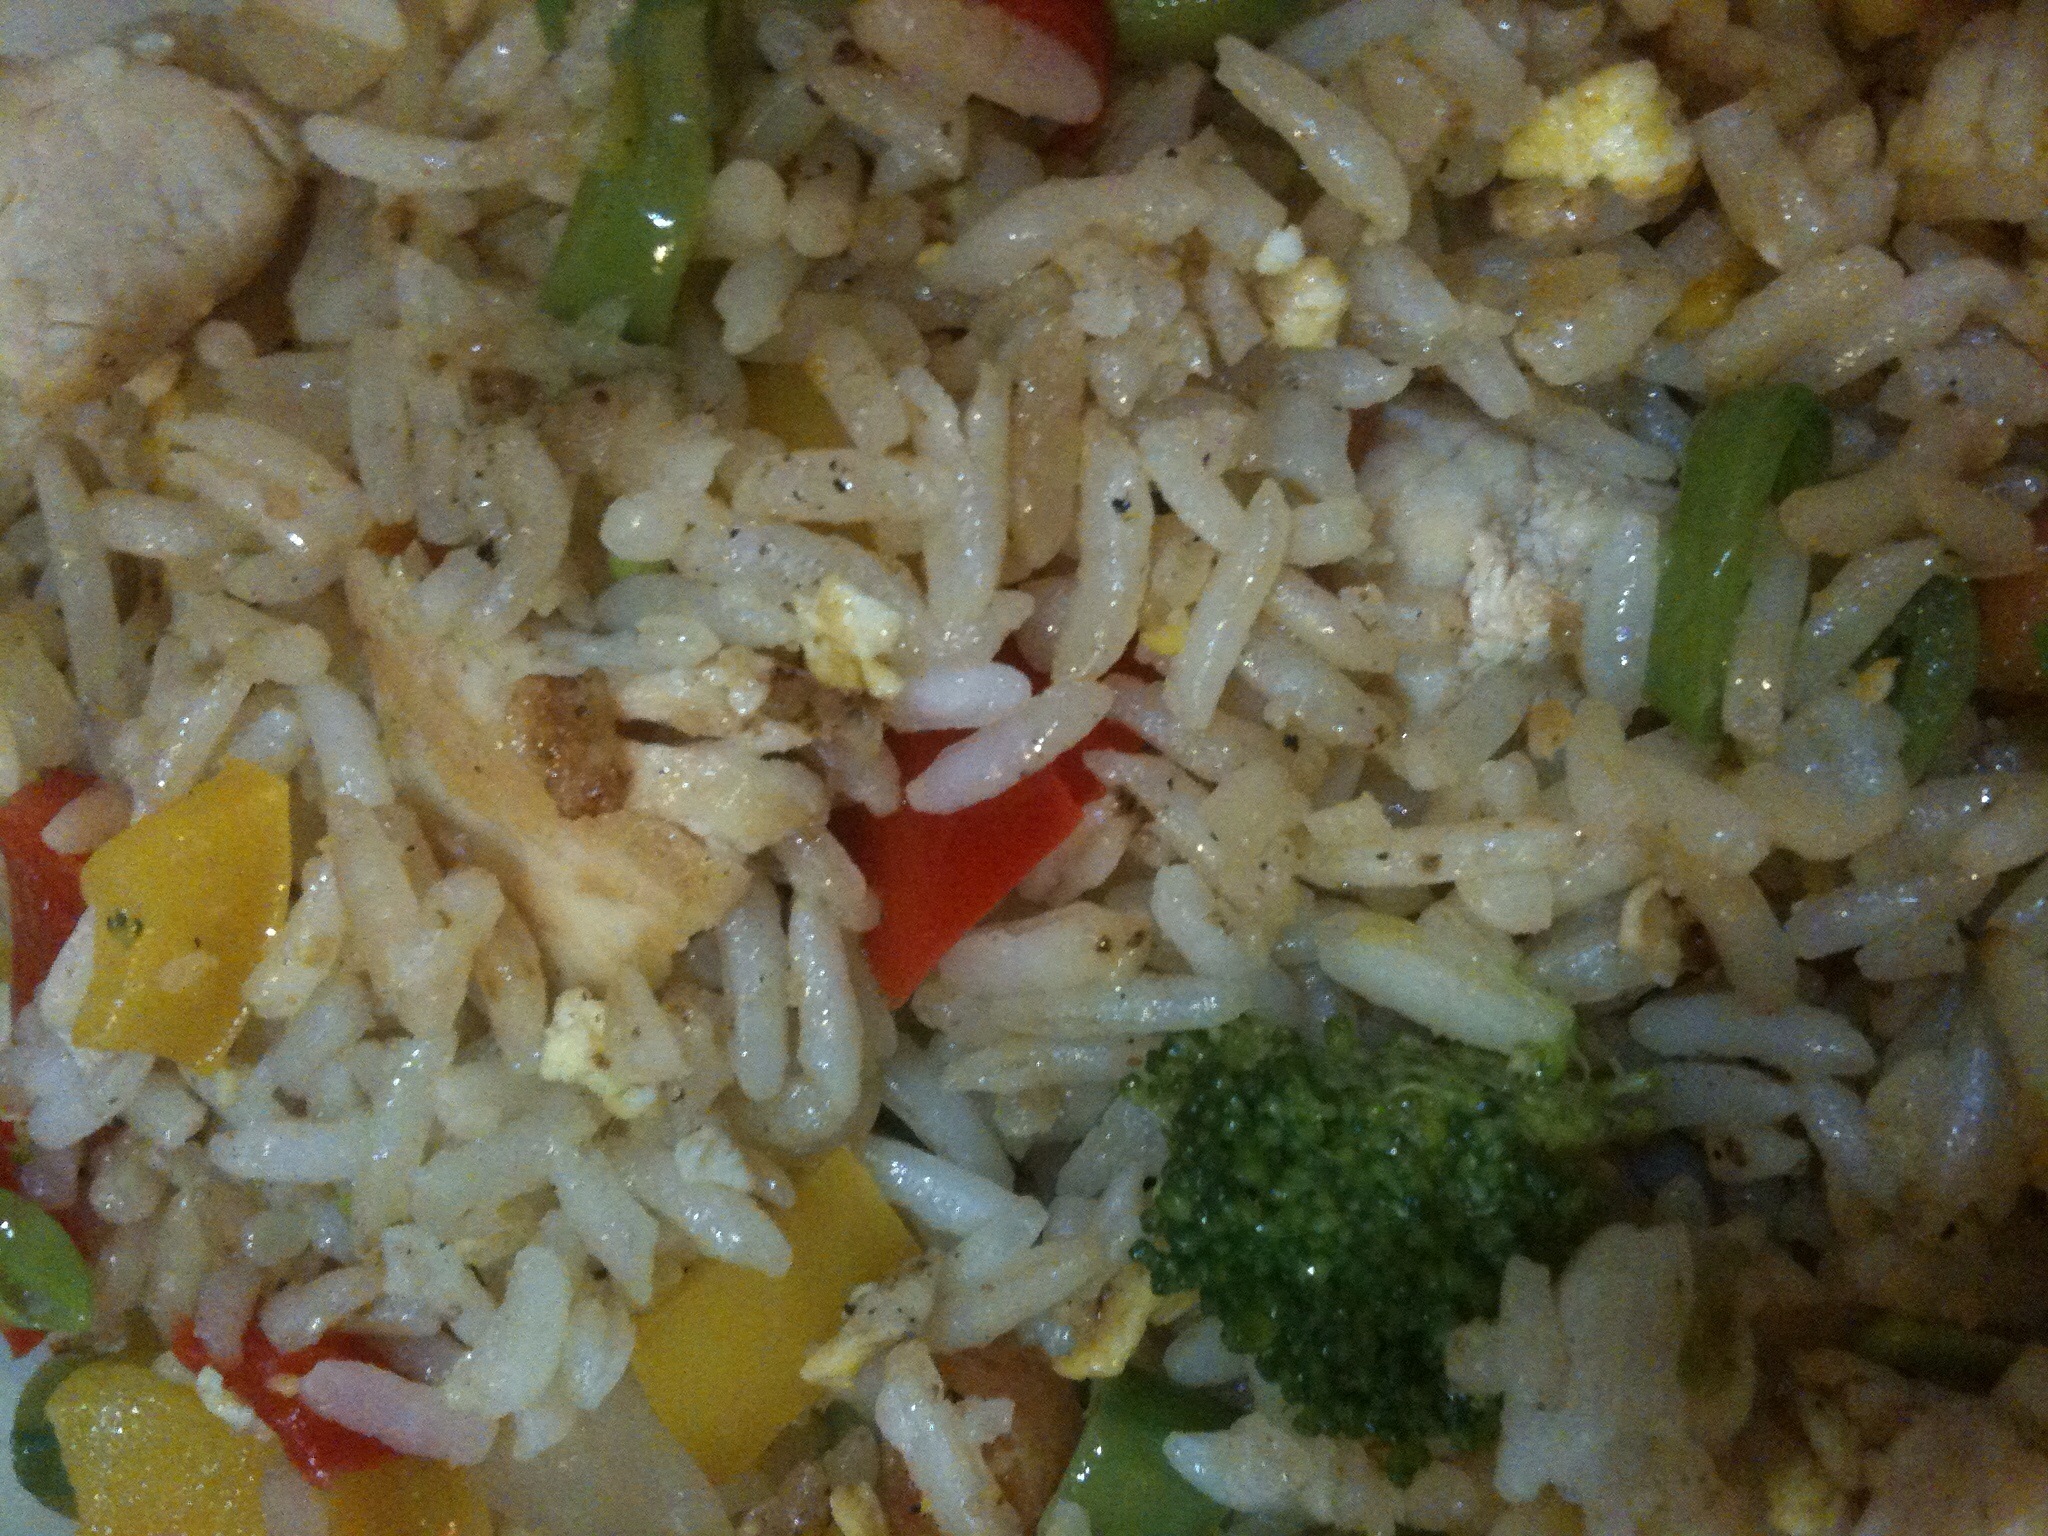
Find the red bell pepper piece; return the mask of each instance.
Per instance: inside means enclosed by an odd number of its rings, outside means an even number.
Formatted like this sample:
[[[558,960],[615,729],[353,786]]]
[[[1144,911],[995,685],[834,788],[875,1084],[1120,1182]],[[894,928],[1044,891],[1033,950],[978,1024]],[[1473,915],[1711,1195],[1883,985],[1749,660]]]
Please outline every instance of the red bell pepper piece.
[[[243,1336],[241,1360],[228,1366],[212,1360],[188,1322],[179,1324],[170,1345],[179,1362],[195,1372],[211,1364],[220,1374],[225,1385],[275,1433],[286,1456],[309,1483],[324,1487],[336,1476],[377,1466],[399,1454],[383,1443],[316,1414],[296,1397],[296,1381],[324,1360],[344,1360],[381,1365],[365,1340],[343,1333],[332,1333],[307,1348],[282,1355],[254,1321]]]
[[[991,0],[1000,11],[1063,44],[1082,59],[1100,83],[1104,104],[1108,101],[1115,42],[1114,26],[1105,0]]]
[[[98,782],[94,777],[61,767],[22,787],[0,806],[0,859],[5,863],[9,901],[11,952],[10,993],[13,1014],[17,1017],[33,997],[85,909],[79,882],[85,856],[60,853],[43,841],[43,830],[59,811]],[[17,1133],[12,1123],[0,1121],[0,1188],[19,1193],[19,1171],[13,1148]],[[83,1252],[89,1253],[90,1214],[81,1206],[54,1213]],[[32,1351],[45,1337],[33,1329],[0,1326],[0,1337],[17,1360]]]
[[[85,907],[79,884],[85,857],[56,852],[43,841],[42,831],[59,811],[98,782],[93,777],[61,767],[24,786],[0,806],[0,858],[4,858],[8,885],[12,949],[10,988],[13,1012],[17,1017],[45,978],[61,946],[70,935]]]
[[[2044,655],[2042,639],[2048,625],[2048,513],[2038,512],[2033,517],[2037,563],[2032,570],[2010,576],[1975,580],[1970,584],[1978,606],[1980,639],[1979,686],[1993,692],[2021,698],[2048,695],[2048,655]]]
[[[859,807],[842,807],[832,820],[835,833],[866,877],[881,906],[881,920],[865,935],[864,946],[874,977],[892,1006],[900,1006],[957,940],[990,912],[1079,825],[1084,808],[1104,791],[1081,759],[1091,749],[1141,750],[1144,743],[1124,726],[1106,720],[1074,747],[999,795],[952,813],[936,815],[903,808],[880,818]],[[943,748],[969,733],[955,730],[890,735],[889,745],[906,783],[924,770]]]

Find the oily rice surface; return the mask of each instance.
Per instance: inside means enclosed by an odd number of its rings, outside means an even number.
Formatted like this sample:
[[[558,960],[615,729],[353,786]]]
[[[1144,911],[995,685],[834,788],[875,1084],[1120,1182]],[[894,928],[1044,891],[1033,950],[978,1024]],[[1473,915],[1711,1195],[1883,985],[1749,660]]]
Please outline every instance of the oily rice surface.
[[[617,313],[551,318],[537,295],[610,98],[622,0],[577,0],[555,45],[530,6],[346,4],[170,16],[108,47],[21,69],[23,217],[0,231],[10,296],[0,349],[0,791],[67,767],[97,778],[40,836],[78,857],[241,761],[289,782],[296,868],[288,912],[241,989],[247,1020],[221,1071],[74,1045],[102,915],[88,909],[0,1049],[0,1106],[19,1124],[28,1194],[94,1213],[97,1335],[135,1310],[223,1355],[253,1322],[283,1351],[340,1329],[374,1340],[385,1364],[330,1362],[302,1385],[317,1411],[406,1450],[466,1465],[510,1529],[576,1530],[596,1497],[666,1490],[688,1529],[749,1509],[750,1528],[928,1524],[944,1536],[1085,1535],[1055,1482],[1076,1378],[1113,1378],[1136,1356],[1249,1411],[1166,1446],[1174,1472],[1234,1511],[1356,1530],[1688,1532],[1955,1530],[1975,1503],[2039,1518],[2048,1379],[2029,1350],[1987,1396],[1955,1394],[1833,1348],[1871,1307],[2028,1336],[2048,971],[2048,760],[2026,711],[1992,695],[1909,770],[1887,639],[1931,582],[2025,580],[2048,463],[2040,139],[2048,101],[2048,7],[1716,6],[1689,0],[1342,0],[1262,46],[1118,74],[1089,134],[1049,130],[1097,101],[1067,55],[944,0],[735,12],[743,55],[672,344],[629,344]],[[1587,1058],[1655,1082],[1626,1222],[1506,1269],[1496,1316],[1451,1336],[1450,1386],[1500,1404],[1500,1438],[1396,1485],[1372,1443],[1306,1432],[1197,1304],[1153,1296],[1134,1261],[1166,1140],[1118,1085],[1164,1042],[1249,1015],[1310,1035],[1334,1017],[1412,1028],[1358,996],[1361,956],[1332,938],[1367,913],[1406,921],[1439,982],[1397,1010],[1436,1030],[1515,1015],[1504,974],[1573,1012]],[[712,1488],[654,1422],[630,1372],[637,1321],[698,1264],[785,1272],[795,1182],[842,1147],[912,1224],[925,1258],[865,1293],[806,1369],[860,1424]],[[1658,583],[1690,424],[1709,400],[1766,382],[1806,385],[1828,409],[1831,465],[1766,519],[1709,752],[1642,711]],[[838,835],[852,816],[969,814],[1051,764],[1090,791],[1070,832],[892,1008],[866,956],[886,903]],[[165,247],[166,208],[58,162],[87,124],[174,166],[209,239]],[[263,1504],[277,1533],[323,1529],[323,1498],[286,1479]],[[119,345],[76,368],[40,321],[61,310]]]

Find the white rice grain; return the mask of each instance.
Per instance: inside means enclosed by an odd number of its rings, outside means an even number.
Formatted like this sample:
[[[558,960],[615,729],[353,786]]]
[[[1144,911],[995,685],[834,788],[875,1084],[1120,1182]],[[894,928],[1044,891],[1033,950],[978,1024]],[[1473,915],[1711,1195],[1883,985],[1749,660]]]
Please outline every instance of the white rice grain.
[[[382,750],[375,721],[358,696],[327,678],[298,685],[294,692],[300,718],[310,738],[325,792],[331,796],[346,796],[370,807],[389,805],[395,797],[391,777]]]
[[[1258,613],[1268,599],[1282,569],[1291,522],[1283,495],[1275,481],[1264,481],[1246,509],[1245,536],[1236,546],[1225,550],[1189,618],[1184,647],[1169,663],[1162,697],[1167,706],[1184,725],[1197,730],[1208,727],[1226,684],[1242,657]]]
[[[489,1417],[451,1408],[436,1390],[377,1367],[345,1359],[319,1362],[300,1382],[299,1394],[313,1412],[344,1427],[372,1436],[399,1453],[469,1467],[483,1460],[493,1444],[496,1426]]]
[[[1129,440],[1099,411],[1090,411],[1083,421],[1083,451],[1077,527],[1079,554],[1076,585],[1055,643],[1052,675],[1057,679],[1100,678],[1124,653],[1137,629],[1150,558],[1153,511],[1144,467]]]
[[[1776,1011],[1754,1009],[1727,991],[1657,997],[1637,1008],[1630,1020],[1630,1034],[1638,1043],[1660,1055],[1750,1059],[1799,1079],[1812,1076],[1859,1077],[1875,1068],[1876,1056],[1868,1040],[1841,1015],[1795,1001]]]
[[[1006,1502],[976,1442],[946,1392],[929,1350],[922,1343],[905,1343],[894,1347],[884,1361],[882,1385],[875,1404],[875,1422],[884,1439],[902,1455],[927,1512],[943,1536],[1015,1536],[1019,1529],[1017,1514]]]
[[[889,702],[889,722],[895,729],[905,731],[973,729],[986,725],[1021,706],[1031,695],[1030,677],[1013,667],[997,662],[978,666],[928,672],[907,681],[903,692]]]
[[[992,798],[1078,743],[1107,714],[1112,698],[1109,688],[1094,681],[1072,680],[1056,683],[1018,709],[966,739],[946,747],[920,775],[905,787],[905,800],[914,810],[941,815]]]
[[[755,880],[745,897],[719,922],[718,932],[725,988],[734,1012],[729,1047],[736,1081],[748,1099],[765,1103],[781,1090],[789,1059],[787,1004],[788,951],[777,899],[766,882]]]
[[[569,1277],[560,1257],[547,1247],[535,1243],[520,1250],[513,1260],[502,1303],[484,1326],[469,1354],[453,1368],[441,1391],[446,1406],[488,1420],[534,1405],[555,1374],[564,1342],[571,1299]]]
[[[1292,144],[1312,177],[1341,205],[1365,218],[1372,243],[1396,242],[1407,232],[1411,205],[1404,172],[1387,141],[1356,108],[1340,100],[1285,59],[1252,47],[1239,39],[1226,37],[1218,43],[1217,81],[1268,127]]]
[[[1853,556],[1813,599],[1800,639],[1790,687],[1793,708],[1827,688],[1873,643],[1935,571],[1939,547],[1933,540],[1916,540],[1881,547]]]
[[[376,1269],[365,1264],[333,1269],[314,1278],[276,1291],[263,1305],[258,1316],[265,1335],[281,1353],[291,1353],[310,1346],[358,1310],[371,1304],[382,1291],[381,1278]]]
[[[657,1234],[655,1221],[632,1197],[606,1160],[596,1152],[579,1152],[558,1148],[551,1162],[551,1178],[562,1212],[594,1259],[601,1263],[627,1299],[637,1307],[646,1307],[652,1301],[654,1252]]]
[[[939,1067],[923,1053],[905,1050],[893,1057],[884,1067],[882,1101],[926,1145],[953,1164],[1005,1189],[1015,1178],[1008,1157],[973,1100],[944,1086]]]

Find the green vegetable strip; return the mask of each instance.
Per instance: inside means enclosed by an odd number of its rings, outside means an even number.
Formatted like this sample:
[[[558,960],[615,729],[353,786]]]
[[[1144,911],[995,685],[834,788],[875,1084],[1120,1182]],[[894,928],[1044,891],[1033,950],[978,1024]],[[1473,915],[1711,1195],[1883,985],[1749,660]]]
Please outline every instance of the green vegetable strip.
[[[535,10],[549,52],[558,52],[566,45],[572,0],[535,0]]]
[[[1213,62],[1215,43],[1223,35],[1234,35],[1262,45],[1314,8],[1304,0],[1109,0],[1119,57],[1142,65],[1182,59]]]
[[[1982,1392],[1991,1388],[2020,1354],[2020,1346],[1997,1336],[1973,1332],[1948,1322],[1885,1312],[1859,1329],[1853,1339],[1855,1353],[1905,1374],[1963,1391]]]
[[[1696,741],[1717,740],[1725,673],[1752,576],[1754,545],[1763,518],[1778,499],[1823,477],[1831,451],[1828,415],[1816,396],[1801,385],[1748,388],[1713,405],[1696,421],[1683,458],[1677,513],[1668,534],[1652,632],[1646,689],[1649,701]]]
[[[1900,758],[1910,781],[1921,779],[1952,735],[1974,689],[1979,659],[1978,620],[1975,599],[1963,579],[1937,575],[1924,585],[1895,621],[1894,632],[1900,642],[1900,665],[1889,700],[1907,727]]]
[[[92,1280],[85,1262],[62,1227],[38,1206],[12,1191],[0,1190],[0,1322],[48,1333],[77,1333],[89,1326],[92,1310]]]
[[[608,556],[608,571],[612,581],[620,581],[639,575],[667,573],[673,569],[672,565],[664,561],[627,560],[617,556]]]
[[[1087,1511],[1093,1536],[1208,1536],[1220,1527],[1227,1512],[1178,1475],[1164,1456],[1164,1441],[1171,1432],[1214,1432],[1235,1420],[1235,1411],[1210,1397],[1134,1370],[1093,1386],[1083,1433],[1058,1494]]]
[[[58,1439],[46,1412],[49,1399],[69,1375],[94,1357],[84,1352],[54,1355],[35,1372],[18,1398],[11,1434],[11,1460],[18,1485],[47,1508],[67,1518],[76,1518],[75,1496],[62,1461]]]
[[[615,79],[606,142],[580,184],[564,232],[541,290],[541,304],[554,316],[573,321],[604,304],[623,304],[625,338],[638,343],[665,343],[672,328],[677,298],[701,222],[712,170],[711,118],[715,100],[708,57],[710,10],[694,0],[642,0],[614,40]]]

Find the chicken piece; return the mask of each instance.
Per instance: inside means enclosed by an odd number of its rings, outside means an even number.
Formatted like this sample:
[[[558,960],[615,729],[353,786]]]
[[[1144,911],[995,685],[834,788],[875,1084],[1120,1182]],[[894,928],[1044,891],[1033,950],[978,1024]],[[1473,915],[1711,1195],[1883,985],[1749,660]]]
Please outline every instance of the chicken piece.
[[[592,671],[576,678],[538,675],[522,678],[510,691],[515,748],[542,769],[549,793],[560,815],[573,819],[615,811],[624,805],[633,773],[624,742],[617,732],[618,710],[603,672]]]
[[[1600,477],[1574,459],[1503,433],[1454,401],[1426,397],[1383,410],[1377,442],[1363,463],[1358,484],[1377,512],[1399,575],[1414,589],[1460,589],[1468,616],[1463,659],[1473,669],[1514,661],[1537,663],[1548,657],[1554,636],[1577,618],[1592,554],[1627,512],[1656,513],[1673,499],[1670,487]]]
[[[1011,1428],[984,1448],[988,1468],[1026,1532],[1033,1530],[1058,1487],[1080,1437],[1083,1414],[1081,1395],[1075,1385],[1059,1377],[1043,1353],[1009,1337],[937,1357],[935,1361],[950,1398],[1004,1398],[1013,1404]],[[922,1498],[903,1458],[893,1447],[885,1447],[877,1490],[892,1536],[937,1536],[937,1529],[922,1507]]]
[[[258,107],[176,68],[142,63],[111,47],[100,47],[45,64],[6,67],[0,74],[0,371],[35,414],[105,395],[256,275],[272,256],[295,199],[299,159],[287,127]]]
[[[450,854],[492,870],[533,927],[536,938],[564,984],[607,985],[628,963],[657,978],[688,939],[717,921],[742,894],[747,872],[736,859],[712,851],[687,830],[656,817],[625,809],[565,819],[549,792],[544,770],[520,752],[507,706],[509,687],[492,658],[426,631],[408,580],[361,551],[346,572],[350,610],[361,631],[395,773]]]

